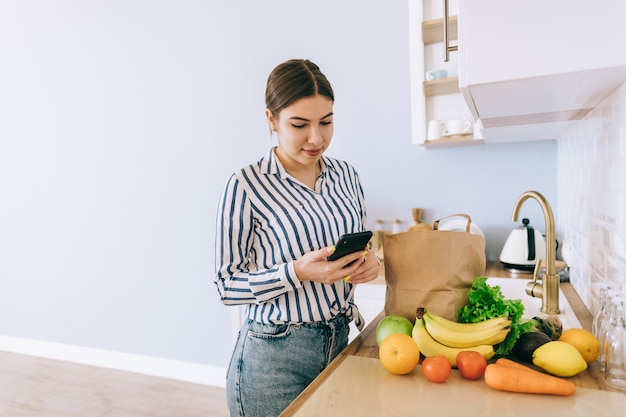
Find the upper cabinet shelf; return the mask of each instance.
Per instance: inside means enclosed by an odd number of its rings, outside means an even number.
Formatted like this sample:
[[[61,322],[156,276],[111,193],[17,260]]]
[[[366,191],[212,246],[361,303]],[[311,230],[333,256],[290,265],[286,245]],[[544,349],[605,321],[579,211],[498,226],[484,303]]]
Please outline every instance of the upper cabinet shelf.
[[[458,52],[445,57],[444,38],[448,41],[448,51],[457,46],[460,20],[457,16],[457,0],[449,0],[453,3],[451,9],[445,7],[443,0],[437,0],[428,2],[413,0],[408,2],[410,27],[409,25],[410,62],[412,143],[427,149],[470,146],[484,144],[479,123],[473,120],[460,92],[458,75]],[[444,126],[440,123],[459,119],[471,121],[473,128],[462,134],[450,137],[446,132],[436,132]],[[448,77],[427,81],[434,70],[446,70]],[[442,17],[448,15],[446,26],[448,35],[444,37],[444,21]],[[431,121],[440,121],[436,129]]]
[[[458,77],[451,77],[447,78],[428,81],[424,81],[424,96],[429,97],[440,95],[460,93],[458,81]],[[422,22],[422,41],[424,45],[428,45],[443,42],[443,19],[435,19]],[[451,16],[448,20],[448,31],[450,40],[456,40],[458,31],[457,27],[457,16]]]
[[[433,19],[435,20],[424,21],[422,24],[422,40],[425,45],[441,42],[443,42],[443,19]],[[457,16],[450,16],[448,20],[448,31],[450,40],[456,40],[458,31]]]
[[[448,78],[440,79],[429,81],[424,81],[424,96],[429,97],[439,95],[449,94],[460,93],[458,81],[458,77],[450,77]]]
[[[456,94],[462,92],[459,88],[459,81],[458,77],[451,77],[430,81],[424,81],[424,96],[429,97],[437,96],[447,94]],[[431,45],[435,43],[443,42],[443,19],[434,19],[422,22],[422,42],[426,45]],[[448,20],[448,36],[450,40],[456,40],[458,31],[457,24],[458,20],[456,16],[451,16]]]

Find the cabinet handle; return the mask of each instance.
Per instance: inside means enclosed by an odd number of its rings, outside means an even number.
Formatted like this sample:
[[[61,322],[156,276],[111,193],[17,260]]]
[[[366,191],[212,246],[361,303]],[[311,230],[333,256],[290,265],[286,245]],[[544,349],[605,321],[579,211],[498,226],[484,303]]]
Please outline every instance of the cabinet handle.
[[[450,52],[458,50],[458,45],[452,45],[454,46],[449,45],[448,23],[449,17],[449,7],[448,0],[444,0],[444,8],[443,29],[443,33],[444,55],[444,62],[449,62]]]

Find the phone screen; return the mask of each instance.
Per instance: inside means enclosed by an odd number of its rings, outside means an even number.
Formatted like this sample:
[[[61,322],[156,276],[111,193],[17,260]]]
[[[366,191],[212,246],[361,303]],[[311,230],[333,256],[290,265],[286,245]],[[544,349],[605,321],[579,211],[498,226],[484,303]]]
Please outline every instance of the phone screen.
[[[336,249],[327,259],[331,261],[339,259],[349,254],[359,251],[364,250],[372,236],[372,231],[366,231],[364,232],[358,232],[341,236],[335,245]]]

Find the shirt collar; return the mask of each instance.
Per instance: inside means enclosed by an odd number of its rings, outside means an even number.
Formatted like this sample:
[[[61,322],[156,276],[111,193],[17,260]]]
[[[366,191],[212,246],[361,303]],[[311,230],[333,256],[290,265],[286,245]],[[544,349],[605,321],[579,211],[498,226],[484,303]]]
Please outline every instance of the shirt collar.
[[[286,178],[288,174],[284,167],[278,158],[275,153],[275,146],[267,152],[263,158],[259,161],[260,165],[261,173],[268,175],[280,175],[281,178]],[[334,170],[334,168],[329,162],[328,158],[323,154],[320,160],[321,171],[320,175],[325,175],[328,170]]]

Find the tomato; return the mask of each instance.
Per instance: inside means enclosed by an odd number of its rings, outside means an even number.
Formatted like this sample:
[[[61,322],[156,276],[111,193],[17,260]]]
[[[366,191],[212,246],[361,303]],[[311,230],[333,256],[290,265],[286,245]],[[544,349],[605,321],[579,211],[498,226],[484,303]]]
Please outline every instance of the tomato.
[[[484,375],[487,364],[486,359],[479,353],[475,351],[462,351],[457,354],[456,361],[457,367],[462,376],[467,379],[474,380],[480,379]]]
[[[424,359],[422,363],[422,372],[426,378],[430,381],[438,383],[442,383],[446,381],[450,375],[452,367],[449,359],[445,356],[441,355],[433,356]]]

